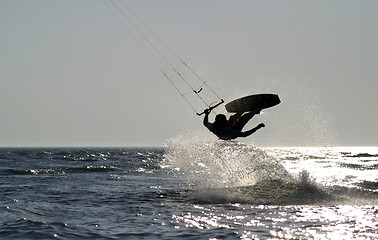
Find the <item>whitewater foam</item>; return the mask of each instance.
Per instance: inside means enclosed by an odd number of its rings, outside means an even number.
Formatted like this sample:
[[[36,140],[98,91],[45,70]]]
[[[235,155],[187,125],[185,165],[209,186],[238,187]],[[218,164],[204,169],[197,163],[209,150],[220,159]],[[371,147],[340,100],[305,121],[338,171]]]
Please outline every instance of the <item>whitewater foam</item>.
[[[196,139],[191,139],[178,138],[171,139],[165,144],[166,150],[165,159],[169,162],[182,173],[190,184],[204,188],[225,188],[247,186],[254,185],[261,182],[274,180],[287,181],[291,181],[292,177],[280,163],[278,160],[270,156],[262,150],[253,146],[233,141],[211,141]]]

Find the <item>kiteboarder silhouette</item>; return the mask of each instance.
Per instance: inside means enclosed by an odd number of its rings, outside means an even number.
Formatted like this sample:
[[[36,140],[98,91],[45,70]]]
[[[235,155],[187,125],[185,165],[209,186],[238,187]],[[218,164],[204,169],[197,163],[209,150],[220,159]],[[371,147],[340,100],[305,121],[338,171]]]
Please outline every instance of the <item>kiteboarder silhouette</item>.
[[[260,109],[256,108],[256,109],[247,113],[237,113],[231,116],[228,120],[224,114],[220,114],[216,115],[215,120],[212,124],[208,121],[208,117],[212,109],[207,109],[204,111],[205,115],[203,122],[204,126],[207,128],[220,139],[225,140],[230,140],[235,139],[239,137],[245,137],[249,136],[254,133],[260,128],[265,127],[265,123],[261,123],[254,128],[243,132],[242,130],[244,127],[253,116],[260,113]]]

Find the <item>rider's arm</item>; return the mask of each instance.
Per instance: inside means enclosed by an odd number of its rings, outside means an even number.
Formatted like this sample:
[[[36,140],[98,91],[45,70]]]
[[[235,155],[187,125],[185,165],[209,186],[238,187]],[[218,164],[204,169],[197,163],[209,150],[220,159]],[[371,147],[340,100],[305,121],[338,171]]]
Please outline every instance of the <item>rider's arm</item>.
[[[206,111],[205,109],[205,116],[203,120],[203,122],[204,126],[208,128],[210,130],[212,128],[212,124],[210,122],[209,124],[208,117],[210,113],[210,111]]]

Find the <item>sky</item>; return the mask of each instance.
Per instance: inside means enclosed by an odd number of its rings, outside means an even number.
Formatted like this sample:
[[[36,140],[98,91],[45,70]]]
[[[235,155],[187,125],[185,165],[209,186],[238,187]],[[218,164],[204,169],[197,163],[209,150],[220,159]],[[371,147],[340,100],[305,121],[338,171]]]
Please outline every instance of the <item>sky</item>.
[[[172,0],[131,0],[124,2],[181,58],[226,102],[246,95],[262,93],[274,93],[280,96],[282,103],[254,117],[246,127],[250,129],[262,121],[267,126],[241,142],[259,146],[378,146],[378,13],[378,1],[372,0],[299,1],[211,0],[178,1]],[[75,146],[163,146],[168,140],[177,138],[218,140],[202,124],[202,117],[198,117],[126,29],[133,28],[118,12],[122,25],[107,6],[117,12],[109,0],[0,0],[0,147]],[[168,50],[144,28],[146,35],[169,60],[192,81],[193,77]],[[161,59],[156,61],[161,68],[171,74],[171,70]],[[128,16],[132,16],[119,0],[114,0]],[[222,106],[216,109],[217,114],[225,111]],[[206,88],[202,94],[212,99]],[[157,55],[144,44],[149,54]],[[144,26],[137,22],[140,29]],[[203,107],[195,105],[201,111]]]

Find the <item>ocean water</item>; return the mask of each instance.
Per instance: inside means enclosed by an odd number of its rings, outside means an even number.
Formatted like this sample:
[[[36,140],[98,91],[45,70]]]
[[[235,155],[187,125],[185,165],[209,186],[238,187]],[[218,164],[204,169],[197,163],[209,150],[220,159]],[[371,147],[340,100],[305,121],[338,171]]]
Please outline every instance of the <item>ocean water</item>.
[[[181,139],[171,139],[163,148],[0,148],[0,239],[195,239],[378,239],[378,147],[260,148],[235,142],[190,141]]]

